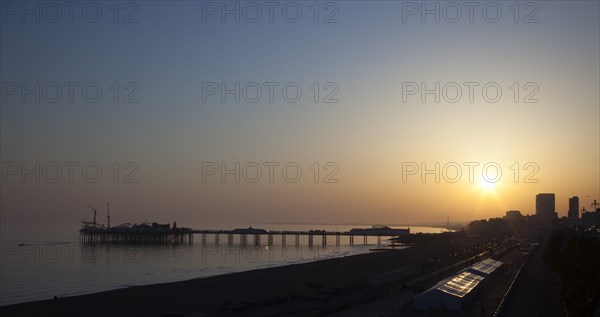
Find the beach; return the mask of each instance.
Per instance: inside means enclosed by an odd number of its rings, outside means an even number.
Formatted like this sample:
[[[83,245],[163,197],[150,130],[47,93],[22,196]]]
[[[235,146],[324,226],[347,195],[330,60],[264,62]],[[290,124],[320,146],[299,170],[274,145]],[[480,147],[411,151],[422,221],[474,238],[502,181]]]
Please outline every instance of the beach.
[[[323,303],[334,301],[338,298],[352,298],[353,293],[363,293],[368,287],[369,278],[379,274],[403,268],[413,268],[412,274],[403,278],[408,281],[428,272],[478,253],[477,248],[472,248],[457,256],[445,257],[446,251],[457,246],[453,241],[446,239],[438,241],[432,241],[401,250],[377,252],[300,264],[261,269],[178,282],[132,287],[91,294],[4,306],[0,307],[1,316],[30,316],[34,315],[55,316],[170,316],[200,316],[243,315],[262,315],[262,311],[276,312],[309,309],[314,306],[321,307]],[[311,315],[306,311],[301,315]]]

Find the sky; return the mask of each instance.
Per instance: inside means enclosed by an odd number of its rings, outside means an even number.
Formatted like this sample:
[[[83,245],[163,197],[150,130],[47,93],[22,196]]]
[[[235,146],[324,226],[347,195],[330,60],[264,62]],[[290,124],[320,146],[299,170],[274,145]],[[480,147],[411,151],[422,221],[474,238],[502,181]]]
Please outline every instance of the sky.
[[[0,28],[0,73],[1,87],[0,130],[2,171],[0,217],[3,224],[26,222],[77,222],[91,217],[88,203],[102,212],[109,201],[113,223],[149,221],[191,223],[309,223],[414,224],[445,221],[464,221],[503,216],[508,209],[534,214],[536,193],[555,192],[558,216],[566,216],[569,196],[580,196],[580,209],[600,198],[600,3],[596,1],[476,2],[471,9],[461,2],[359,1],[185,1],[79,2],[73,8],[65,1],[2,1]]]

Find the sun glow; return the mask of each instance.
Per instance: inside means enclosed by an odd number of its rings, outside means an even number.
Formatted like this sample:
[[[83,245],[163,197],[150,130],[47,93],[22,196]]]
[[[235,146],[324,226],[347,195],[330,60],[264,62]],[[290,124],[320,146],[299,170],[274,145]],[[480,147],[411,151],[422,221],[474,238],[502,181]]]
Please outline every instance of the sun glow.
[[[494,192],[496,188],[497,183],[488,181],[482,178],[479,182],[478,184],[480,189],[485,192]]]

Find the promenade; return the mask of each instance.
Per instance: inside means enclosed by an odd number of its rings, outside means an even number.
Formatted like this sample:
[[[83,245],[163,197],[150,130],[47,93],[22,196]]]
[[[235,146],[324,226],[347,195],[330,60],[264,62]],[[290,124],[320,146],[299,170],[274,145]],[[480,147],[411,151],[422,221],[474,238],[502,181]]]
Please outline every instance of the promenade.
[[[559,285],[556,276],[548,266],[544,262],[542,256],[548,242],[546,240],[532,255],[523,269],[522,274],[516,282],[503,310],[501,316],[521,317],[558,317],[565,316],[564,309],[561,299]]]

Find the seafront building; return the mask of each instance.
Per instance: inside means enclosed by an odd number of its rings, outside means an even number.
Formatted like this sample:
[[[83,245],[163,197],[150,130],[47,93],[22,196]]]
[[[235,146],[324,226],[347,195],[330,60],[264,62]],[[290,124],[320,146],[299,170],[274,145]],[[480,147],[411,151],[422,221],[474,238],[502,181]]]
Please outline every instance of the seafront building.
[[[584,212],[582,213],[581,224],[584,228],[591,228],[600,229],[600,208],[597,208],[595,212]]]
[[[572,196],[574,197],[569,198],[569,202],[568,217],[571,221],[577,221],[579,218],[579,198],[576,196]]]
[[[550,221],[559,218],[555,210],[555,193],[541,193],[536,196],[536,215],[540,221]]]

